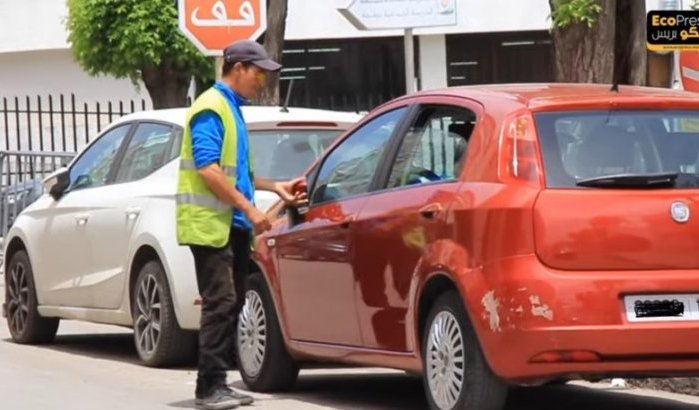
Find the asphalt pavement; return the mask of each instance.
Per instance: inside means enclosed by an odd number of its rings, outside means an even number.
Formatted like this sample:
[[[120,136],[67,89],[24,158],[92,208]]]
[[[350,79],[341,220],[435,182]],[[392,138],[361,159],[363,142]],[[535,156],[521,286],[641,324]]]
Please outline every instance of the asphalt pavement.
[[[77,410],[118,410],[192,409],[196,371],[194,367],[170,369],[152,369],[139,365],[129,329],[63,320],[55,343],[42,346],[25,346],[11,343],[5,320],[0,318],[0,409],[17,410],[43,410],[50,408]],[[303,370],[294,391],[283,394],[252,394],[258,400],[251,409],[288,410],[306,409],[369,410],[417,410],[426,408],[421,379],[400,372],[383,369],[332,368]],[[578,410],[601,409],[630,410],[699,410],[699,398],[680,395],[638,390],[617,390],[601,384],[592,385],[575,383],[563,386],[515,389],[508,400],[507,410]],[[230,372],[230,379],[236,387],[245,388],[236,372]],[[0,284],[0,294],[4,295],[4,289]]]

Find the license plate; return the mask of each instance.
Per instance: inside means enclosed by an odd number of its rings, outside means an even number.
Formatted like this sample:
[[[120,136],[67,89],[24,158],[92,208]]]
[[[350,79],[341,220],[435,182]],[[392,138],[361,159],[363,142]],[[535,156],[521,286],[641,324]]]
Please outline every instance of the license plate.
[[[624,298],[627,320],[631,322],[664,321],[699,321],[699,294],[667,294],[663,295],[631,295]]]

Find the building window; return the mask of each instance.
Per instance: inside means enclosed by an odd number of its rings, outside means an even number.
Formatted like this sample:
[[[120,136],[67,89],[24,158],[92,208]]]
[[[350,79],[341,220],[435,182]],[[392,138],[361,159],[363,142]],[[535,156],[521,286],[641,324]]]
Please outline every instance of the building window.
[[[347,39],[304,41],[286,41],[282,62],[284,66],[281,73],[280,93],[283,102],[291,86],[290,105],[356,111],[368,110],[405,92],[402,38],[389,38]]]
[[[549,82],[554,80],[553,68],[554,64],[553,44],[550,34],[545,31],[529,32],[474,34],[456,34],[447,36],[448,86],[454,86],[480,84],[505,83]]]

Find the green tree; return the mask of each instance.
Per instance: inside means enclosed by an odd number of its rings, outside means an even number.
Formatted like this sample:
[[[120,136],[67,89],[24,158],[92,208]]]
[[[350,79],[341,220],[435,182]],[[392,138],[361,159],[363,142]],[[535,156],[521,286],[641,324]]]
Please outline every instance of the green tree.
[[[68,0],[69,15],[66,23],[69,33],[68,39],[75,57],[79,64],[91,75],[105,74],[121,78],[130,78],[135,85],[143,81],[155,108],[162,108],[184,106],[192,77],[207,80],[214,77],[213,60],[202,53],[179,32],[177,2],[172,0]]]

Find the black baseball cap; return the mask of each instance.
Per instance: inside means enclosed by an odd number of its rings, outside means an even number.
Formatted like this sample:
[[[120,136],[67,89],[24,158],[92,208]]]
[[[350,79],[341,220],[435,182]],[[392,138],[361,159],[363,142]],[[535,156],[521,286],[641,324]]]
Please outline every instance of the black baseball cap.
[[[277,71],[281,69],[282,65],[270,59],[266,51],[263,46],[255,41],[249,40],[240,40],[226,47],[223,52],[223,57],[226,62],[249,62],[267,71]]]

